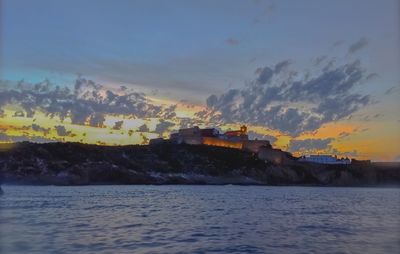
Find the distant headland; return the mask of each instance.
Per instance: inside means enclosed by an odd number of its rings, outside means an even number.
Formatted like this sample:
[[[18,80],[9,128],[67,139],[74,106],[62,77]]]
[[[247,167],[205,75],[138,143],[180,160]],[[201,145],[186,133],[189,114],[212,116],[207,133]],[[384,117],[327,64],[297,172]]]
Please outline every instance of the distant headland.
[[[39,144],[26,142],[0,145],[0,161],[2,182],[6,184],[68,185],[119,184],[231,184],[254,185],[305,185],[328,186],[373,186],[392,185],[400,186],[400,163],[381,163],[361,162],[326,164],[310,162],[294,157],[289,153],[278,150],[264,144],[260,146],[257,152],[251,150],[200,144],[195,145],[171,140],[159,140],[148,145],[110,146],[102,146],[77,143],[49,143]]]

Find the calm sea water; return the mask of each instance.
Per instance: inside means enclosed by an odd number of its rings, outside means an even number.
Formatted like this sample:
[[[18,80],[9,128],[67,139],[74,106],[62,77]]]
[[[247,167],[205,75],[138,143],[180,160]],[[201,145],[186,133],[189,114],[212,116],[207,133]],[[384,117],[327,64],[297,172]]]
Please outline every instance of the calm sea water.
[[[5,193],[0,199],[0,239],[1,253],[400,253],[400,189],[382,188],[340,188],[292,187],[220,186],[96,186],[74,187],[3,186]]]

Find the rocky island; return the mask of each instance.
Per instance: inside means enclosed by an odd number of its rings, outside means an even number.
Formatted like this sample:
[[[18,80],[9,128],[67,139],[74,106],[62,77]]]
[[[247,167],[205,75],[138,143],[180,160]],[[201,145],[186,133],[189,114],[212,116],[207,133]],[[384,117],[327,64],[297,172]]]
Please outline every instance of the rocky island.
[[[0,165],[2,182],[10,184],[67,185],[120,184],[233,184],[256,185],[307,185],[330,186],[359,186],[400,185],[400,167],[398,163],[382,163],[335,165],[329,165],[301,162],[289,154],[275,150],[271,148],[271,152],[282,153],[285,159],[279,162],[261,159],[256,154],[246,151],[231,148],[197,145],[163,143],[148,145],[114,146],[104,146],[75,143],[48,143],[40,144],[23,142],[14,144],[2,144],[0,150]]]

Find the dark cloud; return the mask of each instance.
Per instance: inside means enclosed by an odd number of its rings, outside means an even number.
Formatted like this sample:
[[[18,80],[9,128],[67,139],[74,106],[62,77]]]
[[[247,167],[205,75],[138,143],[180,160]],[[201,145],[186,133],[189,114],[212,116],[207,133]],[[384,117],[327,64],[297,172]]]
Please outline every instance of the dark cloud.
[[[330,143],[334,140],[331,138],[328,138],[324,139],[310,139],[300,140],[292,139],[289,144],[289,151],[292,152],[309,152],[319,150],[326,150],[331,148],[331,147]]]
[[[328,58],[325,54],[324,56],[320,56],[316,58],[315,57],[314,64],[314,65],[318,66],[319,65],[325,60]]]
[[[120,130],[121,129],[124,122],[125,121],[118,121],[114,123],[113,129],[116,130]]]
[[[291,61],[286,60],[277,64],[272,68],[267,66],[265,67],[256,69],[255,73],[258,77],[257,78],[257,82],[260,84],[265,84],[269,82],[272,78],[274,75],[278,75],[282,70],[289,66],[290,62]]]
[[[51,117],[58,116],[62,120],[70,117],[72,124],[84,125],[88,125],[96,127],[104,127],[105,114],[118,115],[126,115],[135,118],[140,118],[161,117],[167,119],[174,118],[176,106],[164,107],[154,105],[147,99],[143,93],[134,92],[128,89],[120,89],[116,92],[85,78],[78,78],[75,83],[72,91],[66,87],[62,88],[51,84],[48,80],[35,84],[26,83],[23,81],[17,83],[16,88],[4,89],[0,90],[0,108],[8,104],[18,104],[23,110],[15,112],[14,116],[19,117],[33,117],[37,109]]]
[[[357,41],[349,46],[348,51],[349,54],[355,53],[356,52],[367,46],[369,42],[368,41],[365,37],[361,38]]]
[[[372,73],[370,74],[365,78],[368,80],[374,79],[379,77],[380,76],[376,73]]]
[[[56,142],[57,140],[47,138],[36,136],[17,136],[9,135],[5,133],[0,132],[0,142],[11,142],[13,143],[27,141],[37,143],[41,143]]]
[[[243,89],[231,89],[220,95],[211,95],[207,100],[207,105],[212,113],[208,113],[210,119],[217,122],[230,123],[240,122],[264,126],[282,131],[291,135],[296,136],[304,132],[315,131],[325,123],[344,119],[371,102],[370,96],[354,92],[354,88],[367,78],[359,60],[350,63],[335,67],[332,61],[328,61],[325,67],[317,74],[297,78],[294,71],[287,71],[290,61],[284,61],[272,67],[268,66],[256,69],[256,79]]]
[[[160,137],[162,137],[164,133],[170,129],[170,127],[176,126],[175,125],[175,123],[163,120],[160,120],[160,123],[156,125],[155,131],[154,132],[159,134]]]
[[[340,151],[334,148],[332,149],[331,149],[329,153],[332,154],[339,156],[349,157],[353,157],[353,158],[358,156],[359,154],[357,150],[349,151]]]
[[[225,40],[225,43],[229,45],[238,45],[239,44],[239,40],[233,38],[229,38]]]
[[[196,126],[201,126],[205,125],[205,122],[201,119],[203,119],[207,116],[204,115],[206,115],[210,116],[210,113],[206,111],[201,111],[195,114],[197,118],[193,118],[185,117],[179,118],[179,127],[180,129],[185,128],[190,128]],[[215,124],[213,123],[212,123],[213,125]],[[209,122],[208,125],[210,124]]]
[[[67,131],[65,127],[61,125],[56,125],[58,126],[54,126],[54,127],[56,130],[58,136],[69,136],[71,135],[71,131]]]
[[[45,128],[40,126],[36,124],[32,124],[31,127],[32,130],[39,132],[43,132],[44,135],[46,135],[50,132],[50,128]]]
[[[13,116],[14,117],[25,117],[25,115],[23,111],[22,111],[19,110],[15,112]]]
[[[398,93],[400,91],[400,87],[396,86],[394,86],[392,87],[387,90],[386,89],[385,95],[390,95],[396,93]]]
[[[149,132],[149,129],[147,125],[146,124],[144,124],[142,125],[138,128],[139,133],[140,132]]]
[[[347,137],[351,135],[351,133],[347,132],[341,132],[339,135],[339,139],[342,139]]]
[[[248,131],[249,140],[250,139],[267,140],[272,144],[278,139],[274,136],[266,134],[260,134],[256,132],[252,131]]]
[[[145,145],[149,143],[149,138],[148,138],[144,135],[142,133],[139,135],[143,138],[142,139],[141,145]]]

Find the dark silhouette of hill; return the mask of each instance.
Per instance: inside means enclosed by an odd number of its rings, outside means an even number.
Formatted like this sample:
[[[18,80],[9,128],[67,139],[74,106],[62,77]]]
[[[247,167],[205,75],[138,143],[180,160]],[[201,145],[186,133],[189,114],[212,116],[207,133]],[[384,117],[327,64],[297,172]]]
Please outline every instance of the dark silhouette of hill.
[[[351,186],[400,185],[400,164],[391,164],[349,165],[326,165],[297,162],[294,157],[289,157],[284,164],[274,164],[273,162],[260,160],[255,154],[235,149],[206,146],[179,145],[166,143],[154,145],[108,146],[102,146],[77,143],[50,143],[40,144],[24,142],[0,146],[0,164],[3,183],[26,184],[81,185],[94,184],[250,184],[273,185],[306,185]]]

